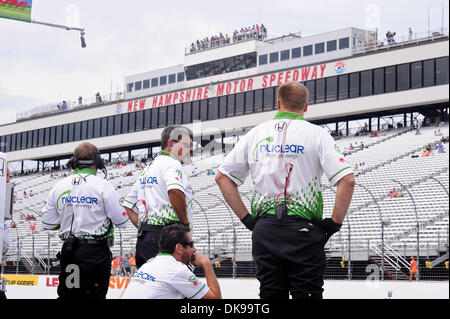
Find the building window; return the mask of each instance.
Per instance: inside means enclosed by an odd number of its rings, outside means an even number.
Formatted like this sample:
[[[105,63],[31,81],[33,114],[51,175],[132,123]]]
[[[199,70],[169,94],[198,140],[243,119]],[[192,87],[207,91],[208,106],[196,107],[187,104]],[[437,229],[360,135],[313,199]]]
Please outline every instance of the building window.
[[[179,72],[181,73],[177,73],[177,82],[184,82],[184,72]]]
[[[219,99],[219,118],[221,119],[226,117],[227,116],[226,111],[227,113],[227,96],[220,96]]]
[[[198,101],[193,101],[192,104],[191,109],[192,107],[192,122],[200,120],[200,102]]]
[[[361,71],[361,96],[367,96],[372,95],[372,87],[373,83],[372,74],[372,70]]]
[[[357,73],[351,73],[349,77],[349,97],[352,98],[359,97],[360,95],[360,75],[357,71]]]
[[[267,54],[262,54],[264,55],[260,55],[259,58],[259,65],[264,65],[268,63],[267,58]]]
[[[234,94],[232,95],[228,95],[227,100],[227,117],[231,117],[235,115],[235,96]]]
[[[326,101],[333,101],[337,100],[337,82],[338,84],[337,76],[333,76],[333,77],[326,78]]]
[[[142,83],[143,82],[139,81],[134,83],[135,89],[135,91],[141,90],[142,88]]]
[[[270,63],[274,63],[279,61],[279,52],[272,52],[271,54],[270,52],[269,61]]]
[[[183,116],[182,114],[183,120],[183,124],[185,124],[192,123],[191,108],[191,102],[186,102],[188,103],[183,103]]]
[[[396,67],[394,66],[390,66],[385,68],[385,93],[390,93],[396,91]]]
[[[373,70],[373,94],[380,94],[384,93],[384,68],[378,68]]]
[[[116,119],[116,115],[112,116],[109,116],[108,119],[107,129],[106,134],[107,132],[106,136],[110,136],[114,135],[114,123]]]
[[[81,124],[82,124],[81,122],[77,122],[76,124],[75,122],[74,131],[75,129],[74,134],[74,141],[80,141],[81,139]]]
[[[250,92],[245,92],[245,102],[244,113],[246,114],[250,114],[254,112],[254,91],[248,91]]]
[[[240,56],[235,56],[235,60],[236,70],[241,70],[245,69],[245,64],[244,55],[238,55]]]
[[[293,48],[291,53],[292,59],[296,58],[300,58],[301,56],[301,47],[296,47],[298,48]]]
[[[203,121],[207,121],[208,119],[208,100],[206,99],[200,101],[200,120]]]
[[[245,97],[244,93],[239,93],[237,94],[236,95],[235,113],[235,115],[242,115],[244,110]]]
[[[313,80],[309,80],[311,81],[307,81],[303,84],[307,87],[309,94],[308,99],[308,103],[310,104],[314,104],[315,100],[315,81]]]
[[[339,100],[343,100],[348,98],[349,80],[349,76],[348,74],[338,75],[338,98]]]
[[[245,54],[245,64],[246,68],[251,68],[256,67],[256,52],[251,52],[253,53],[249,53]]]
[[[448,57],[444,57],[436,59],[436,85],[441,85],[450,83],[449,82],[449,57],[447,56]]]
[[[165,127],[167,122],[167,108],[165,107],[159,107],[158,114],[158,128]]]
[[[422,86],[422,61],[417,62],[411,63],[411,89],[421,88]]]
[[[151,125],[151,109],[149,109],[144,111],[143,120],[143,130],[147,130],[150,129]],[[138,117],[139,119],[139,116]]]
[[[150,81],[151,80],[147,79],[143,81],[143,89],[147,89],[150,88]]]
[[[101,131],[101,123],[104,118],[98,118],[94,120],[94,124],[93,130],[94,128],[93,137],[96,138],[100,137]]]
[[[254,113],[261,112],[263,108],[263,89],[259,89],[255,91],[254,92]]]
[[[303,56],[309,56],[313,54],[313,49],[312,45],[306,45],[308,46],[304,46],[303,49]]]
[[[171,84],[176,82],[176,74],[170,74],[168,77],[168,83]]]
[[[214,120],[218,119],[218,97],[215,97],[208,99],[208,120]]]
[[[324,42],[320,42],[322,43],[316,43],[315,46],[315,54],[319,54],[325,52],[325,46]]]
[[[167,83],[167,76],[163,76],[159,78],[159,80],[160,86],[168,84]]]
[[[405,64],[397,65],[397,91],[408,90],[410,86],[409,83],[410,79],[410,75],[409,62]]]
[[[129,115],[129,123],[128,132],[134,132],[136,129],[136,116],[137,112],[130,112]]]
[[[151,109],[151,127],[149,128],[153,129],[157,128],[158,124],[158,108],[155,108]]]
[[[182,124],[182,104],[176,104],[175,107],[175,125],[179,125]]]
[[[151,81],[151,85],[152,89],[153,87],[157,87],[158,85],[158,78],[152,78]]]
[[[431,60],[427,60],[423,61],[423,85],[424,87],[433,86],[435,83],[435,66],[434,64],[435,60],[433,59],[429,59]]]
[[[121,133],[121,115],[119,114],[115,115],[114,116],[114,135],[122,134]]]
[[[339,39],[339,49],[344,49],[349,48],[349,37],[345,37],[347,38],[343,38]]]
[[[337,50],[337,40],[330,40],[332,41],[327,41],[327,52],[333,51]]]
[[[133,89],[134,83],[128,83],[127,86],[127,92],[131,92]]]
[[[174,124],[175,110],[175,105],[170,105],[166,107],[167,109],[167,125],[172,125]]]
[[[290,59],[290,50],[288,49],[289,50],[284,50],[280,52],[280,60],[283,61]]]

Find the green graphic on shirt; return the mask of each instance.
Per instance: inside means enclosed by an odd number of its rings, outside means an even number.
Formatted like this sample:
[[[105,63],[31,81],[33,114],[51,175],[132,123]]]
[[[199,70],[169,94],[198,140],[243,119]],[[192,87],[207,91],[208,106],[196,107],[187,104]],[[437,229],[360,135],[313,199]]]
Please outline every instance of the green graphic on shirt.
[[[253,152],[252,153],[252,157],[253,161],[258,162],[256,161],[260,161],[259,160],[255,158],[255,154],[259,145],[260,144],[266,141],[270,143],[274,141],[274,137],[270,136],[267,137],[259,141],[254,148]]]
[[[307,189],[302,189],[286,196],[286,205],[288,209],[288,215],[297,215],[306,219],[316,218],[321,219],[323,214],[323,198],[318,177],[314,177],[312,181],[308,183]],[[275,210],[277,205],[284,205],[284,196],[280,195],[277,202],[276,196],[266,196],[255,192],[251,202],[251,210],[254,217],[260,216],[265,213],[271,210]]]
[[[68,190],[64,192],[57,198],[56,205],[57,210],[60,210],[58,211],[62,210],[62,206],[60,209],[59,204],[59,202],[61,198],[62,197],[67,194],[68,196],[71,192],[70,188],[69,190]]]

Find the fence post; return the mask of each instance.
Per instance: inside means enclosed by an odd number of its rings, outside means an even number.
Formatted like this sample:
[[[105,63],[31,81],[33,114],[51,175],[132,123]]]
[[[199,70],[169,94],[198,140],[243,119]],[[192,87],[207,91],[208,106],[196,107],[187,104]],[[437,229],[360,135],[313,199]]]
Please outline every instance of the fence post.
[[[417,266],[418,264],[417,271],[417,279],[419,282],[420,278],[420,244],[419,240],[420,234],[419,236],[420,231],[420,227],[418,214],[416,205],[413,197],[409,190],[400,182],[394,179],[390,179],[393,181],[399,184],[409,195],[412,201],[416,217],[417,239],[416,237],[417,247]]]
[[[209,221],[207,215],[205,211],[198,201],[194,198],[191,199],[199,206],[205,217],[207,225],[208,235],[208,258],[211,259],[210,248],[210,238],[211,240],[210,230]]]
[[[208,193],[208,195],[212,196],[220,200],[225,206],[226,207],[230,214],[230,218],[233,229],[233,236],[234,248],[233,261],[234,259],[233,266],[233,278],[235,278],[236,274],[235,263],[236,265],[236,246],[237,242],[235,226],[233,220],[233,218],[231,210],[224,200],[218,196],[214,194]]]

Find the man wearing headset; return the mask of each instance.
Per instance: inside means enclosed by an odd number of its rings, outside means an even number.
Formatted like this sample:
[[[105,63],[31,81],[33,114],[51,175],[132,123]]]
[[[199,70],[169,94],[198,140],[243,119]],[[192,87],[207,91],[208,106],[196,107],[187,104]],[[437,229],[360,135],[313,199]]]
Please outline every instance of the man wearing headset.
[[[60,181],[51,189],[46,202],[41,210],[43,228],[49,230],[59,230],[59,236],[64,242],[61,251],[57,256],[60,260],[61,270],[59,277],[58,295],[60,299],[78,298],[97,299],[105,299],[108,291],[112,257],[110,248],[113,237],[113,225],[120,228],[126,227],[129,220],[128,215],[120,203],[120,196],[111,183],[97,175],[97,169],[105,169],[97,147],[85,141],[75,149],[69,165],[73,170],[73,174]]]
[[[130,281],[121,298],[126,299],[181,299],[185,298],[192,299],[221,299],[221,291],[210,260],[204,255],[197,253],[188,227],[179,223],[164,227],[161,231],[159,241],[159,251],[158,255],[150,259],[131,277]],[[206,283],[202,280],[198,279],[189,267],[191,265],[204,268]]]
[[[226,201],[248,229],[252,231],[252,254],[256,264],[256,275],[260,283],[260,298],[289,298],[289,292],[295,298],[307,298],[322,299],[323,276],[326,266],[324,247],[329,237],[340,229],[351,201],[354,185],[354,176],[351,168],[345,161],[333,139],[325,129],[304,120],[303,115],[308,109],[308,92],[305,86],[296,82],[288,82],[279,87],[277,99],[278,112],[273,119],[257,126],[250,131],[237,143],[220,168],[216,180]],[[321,189],[321,177],[324,171],[331,185],[337,185],[335,204],[331,217],[323,219],[323,203]],[[243,184],[249,171],[254,182],[255,193],[251,203],[251,215],[247,210],[240,197],[238,186]]]
[[[136,267],[140,267],[149,259],[158,254],[158,242],[161,229],[165,226],[178,222],[189,226],[193,215],[191,204],[193,193],[187,175],[184,171],[182,164],[189,163],[192,150],[192,131],[182,126],[167,126],[161,134],[161,152],[144,170],[135,183],[129,193],[123,201],[123,205],[126,209],[131,221],[138,229],[138,236],[136,246]]]

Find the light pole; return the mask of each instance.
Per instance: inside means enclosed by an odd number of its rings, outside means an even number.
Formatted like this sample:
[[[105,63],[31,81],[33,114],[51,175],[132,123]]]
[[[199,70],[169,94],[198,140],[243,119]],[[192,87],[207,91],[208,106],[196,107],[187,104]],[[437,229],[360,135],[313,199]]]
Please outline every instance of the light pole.
[[[390,225],[390,220],[388,219],[383,219],[382,216],[380,207],[377,200],[369,189],[361,184],[354,184],[363,188],[372,198],[375,203],[376,203],[379,215],[381,226],[381,235],[382,245],[381,243],[382,253],[381,267],[382,273],[382,279],[380,280],[384,281],[384,270],[385,272],[384,263],[385,256],[384,239],[384,226],[386,226]]]
[[[236,261],[236,232],[233,220],[233,218],[231,210],[224,200],[218,196],[214,194],[208,193],[208,195],[212,196],[218,199],[222,202],[229,212],[230,214],[231,223],[233,228],[233,240],[234,244],[233,265],[233,278],[237,277],[236,276],[236,269],[235,265]]]
[[[416,219],[417,236],[416,240],[417,250],[417,266],[418,264],[417,271],[417,279],[419,282],[420,278],[420,265],[419,260],[420,256],[419,255],[420,251],[419,242],[420,244],[419,233],[419,220],[417,210],[417,208],[413,197],[409,190],[400,182],[394,179],[390,179],[393,181],[399,184],[409,195],[412,201],[415,213]]]
[[[205,216],[206,221],[207,225],[208,235],[208,258],[211,259],[210,250],[210,232],[209,221],[207,215],[205,211],[198,201],[194,198],[192,200],[198,205]]]

